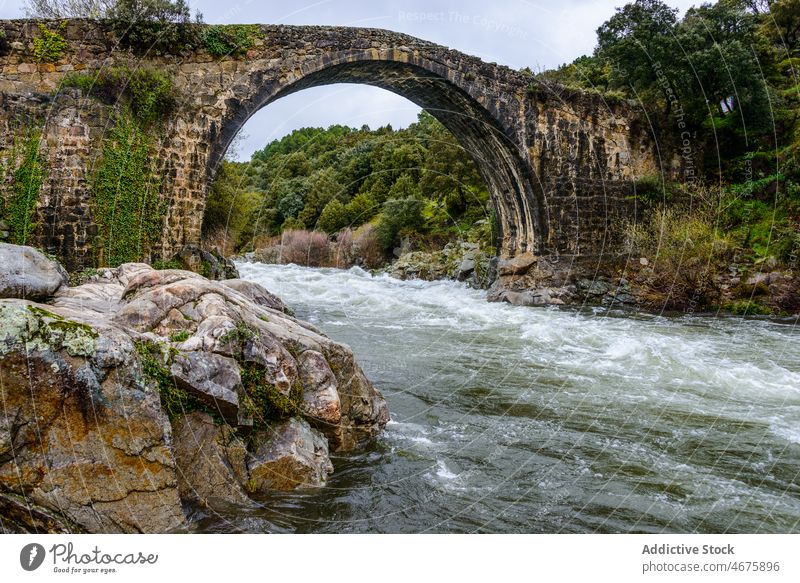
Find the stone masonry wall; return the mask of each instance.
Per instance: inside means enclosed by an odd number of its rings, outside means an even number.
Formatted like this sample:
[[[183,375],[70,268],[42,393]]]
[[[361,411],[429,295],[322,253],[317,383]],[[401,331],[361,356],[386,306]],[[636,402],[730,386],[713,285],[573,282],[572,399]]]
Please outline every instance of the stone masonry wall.
[[[495,202],[502,233],[500,254],[507,258],[528,252],[540,255],[591,255],[613,251],[618,219],[633,215],[632,180],[659,172],[650,136],[642,129],[636,109],[625,103],[606,104],[600,97],[539,87],[530,76],[412,37],[384,30],[335,27],[261,26],[253,48],[240,58],[216,58],[200,48],[173,55],[136,56],[116,48],[116,39],[106,23],[70,20],[60,32],[69,42],[68,48],[56,64],[36,62],[32,40],[41,33],[35,21],[0,21],[8,45],[0,57],[0,159],[28,119],[46,120],[43,147],[50,170],[40,196],[38,243],[62,258],[70,269],[94,264],[92,241],[98,230],[92,222],[89,198],[92,171],[109,118],[109,108],[70,90],[58,93],[59,82],[69,71],[91,71],[122,64],[157,68],[173,75],[180,104],[155,153],[164,178],[162,195],[171,203],[157,255],[167,257],[186,243],[198,243],[207,186],[233,137],[254,112],[277,98],[308,87],[337,82],[369,83],[397,92],[430,111],[446,125],[473,156]],[[54,31],[60,23],[45,22]]]

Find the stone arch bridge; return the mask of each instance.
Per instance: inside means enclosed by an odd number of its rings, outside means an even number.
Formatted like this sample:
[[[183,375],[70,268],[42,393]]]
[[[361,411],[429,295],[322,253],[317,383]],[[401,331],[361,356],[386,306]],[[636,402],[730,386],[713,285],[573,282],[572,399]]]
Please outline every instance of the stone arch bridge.
[[[280,97],[309,87],[340,82],[371,84],[398,93],[429,111],[445,125],[472,156],[489,189],[499,219],[501,256],[508,259],[522,254],[592,256],[613,248],[615,219],[634,213],[631,197],[634,179],[659,172],[653,141],[634,106],[620,102],[609,103],[599,96],[538,85],[529,75],[402,34],[376,29],[304,26],[260,26],[253,48],[243,56],[216,58],[201,49],[180,54],[135,56],[119,49],[108,25],[89,21],[69,20],[61,33],[69,44],[57,63],[38,62],[33,51],[33,39],[39,35],[37,22],[20,20],[0,22],[5,34],[5,49],[0,52],[0,153],[10,148],[21,118],[45,118],[43,146],[49,171],[40,192],[38,244],[58,256],[72,269],[93,264],[92,239],[98,228],[92,222],[89,187],[92,165],[108,121],[108,108],[74,90],[58,91],[63,76],[71,71],[90,71],[118,64],[153,67],[173,74],[180,105],[165,129],[157,157],[165,179],[162,195],[171,200],[158,254],[166,258],[186,243],[198,243],[207,187],[234,136],[256,111]]]

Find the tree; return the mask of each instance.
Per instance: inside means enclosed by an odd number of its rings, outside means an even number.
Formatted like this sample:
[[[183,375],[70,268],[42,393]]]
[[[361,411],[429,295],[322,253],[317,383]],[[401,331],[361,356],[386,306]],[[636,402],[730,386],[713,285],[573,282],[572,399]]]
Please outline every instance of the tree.
[[[327,233],[332,234],[337,232],[349,225],[350,221],[346,206],[337,199],[333,198],[324,208],[317,222],[317,228]]]
[[[394,183],[391,188],[388,195],[390,199],[419,198],[420,193],[418,184],[410,173],[403,173]]]
[[[668,6],[660,0],[637,0],[617,10],[615,15],[597,29],[598,43],[596,55],[612,64],[611,83],[616,87],[633,89],[645,98],[662,93],[666,99],[666,109],[670,108],[667,90],[659,81],[659,72],[668,67],[679,53],[674,38],[674,32],[677,21],[677,10]]]
[[[47,18],[51,19],[70,18],[92,18],[97,19],[106,18],[115,4],[117,0],[26,0],[25,11],[27,16],[33,18]]]
[[[769,12],[771,16],[766,19],[764,26],[768,36],[778,45],[783,45],[787,51],[791,54],[797,49],[800,42],[800,0],[777,0],[771,4]]]
[[[423,225],[422,210],[423,202],[414,198],[388,200],[384,205],[380,220],[376,228],[376,234],[384,249],[389,250],[394,246],[402,229],[417,230]]]
[[[732,108],[736,113],[728,124],[740,128],[747,126],[752,131],[769,123],[769,104],[763,76],[763,67],[758,58],[759,39],[756,35],[757,30],[755,17],[739,2],[722,0],[713,5],[709,4],[689,9],[683,20],[676,28],[676,37],[685,57],[675,60],[682,65],[681,75],[675,74],[672,80],[680,94],[680,98],[692,124],[696,127],[716,116],[722,119]]]
[[[305,199],[305,204],[303,209],[298,215],[299,219],[309,226],[315,225],[325,207],[340,191],[340,187],[336,177],[336,173],[333,168],[329,167],[314,174],[309,180],[311,184],[309,191]]]

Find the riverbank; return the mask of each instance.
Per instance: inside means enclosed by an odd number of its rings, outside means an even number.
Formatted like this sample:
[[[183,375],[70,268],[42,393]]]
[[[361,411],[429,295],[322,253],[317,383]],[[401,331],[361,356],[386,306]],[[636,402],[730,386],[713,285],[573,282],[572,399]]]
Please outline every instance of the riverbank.
[[[452,242],[435,251],[411,251],[402,254],[389,263],[372,260],[366,263],[356,254],[338,254],[336,262],[304,259],[322,257],[321,252],[301,249],[294,245],[291,252],[283,253],[280,245],[246,254],[238,259],[269,264],[295,264],[314,267],[335,267],[345,269],[354,266],[365,267],[373,273],[384,273],[401,280],[416,279],[425,281],[450,280],[465,282],[472,287],[488,290],[487,299],[491,302],[504,302],[520,306],[608,306],[658,313],[702,313],[724,312],[740,315],[790,316],[800,314],[800,277],[792,267],[764,261],[759,265],[731,265],[727,270],[710,273],[696,267],[667,264],[662,261],[634,255],[598,257],[537,257],[531,254],[523,254],[511,260],[495,259],[491,251],[471,242]]]

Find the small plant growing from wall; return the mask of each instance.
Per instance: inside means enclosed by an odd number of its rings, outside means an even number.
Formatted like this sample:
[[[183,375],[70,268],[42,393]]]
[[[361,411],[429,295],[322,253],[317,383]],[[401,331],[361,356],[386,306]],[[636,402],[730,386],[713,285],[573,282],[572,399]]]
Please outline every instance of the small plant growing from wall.
[[[259,27],[255,25],[214,25],[204,28],[201,34],[203,45],[209,53],[216,57],[231,56],[242,56],[255,45],[255,38],[259,32]]]
[[[38,24],[40,35],[33,40],[33,53],[36,60],[40,62],[44,62],[53,63],[58,61],[68,47],[68,42],[58,31],[62,31],[66,28],[66,23],[62,22],[57,31],[53,31],[42,24]]]

